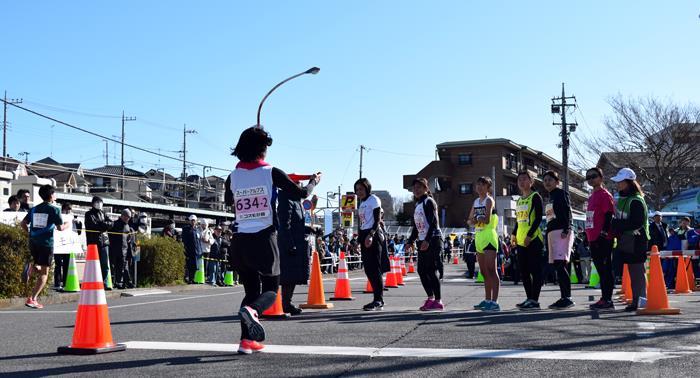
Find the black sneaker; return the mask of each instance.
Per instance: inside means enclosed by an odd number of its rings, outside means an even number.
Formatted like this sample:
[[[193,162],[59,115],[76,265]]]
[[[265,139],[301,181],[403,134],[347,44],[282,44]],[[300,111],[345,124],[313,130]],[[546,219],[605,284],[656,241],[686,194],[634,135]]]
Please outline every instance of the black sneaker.
[[[249,336],[254,341],[265,341],[265,331],[262,325],[259,320],[257,311],[249,306],[245,306],[240,308],[239,312],[239,316],[243,325],[247,328]]]
[[[363,310],[368,311],[379,311],[383,309],[383,303],[378,301],[372,301],[374,302],[368,304],[363,307]]]
[[[530,302],[530,299],[527,299],[521,303],[517,304],[516,305],[517,308],[521,308],[525,305]]]
[[[607,301],[602,299],[597,302],[589,306],[590,309],[596,311],[615,311],[615,307],[613,302],[611,301]]]
[[[626,306],[624,310],[626,312],[632,312],[637,311],[638,307],[638,306],[634,304],[629,304],[631,305]]]
[[[283,307],[283,311],[286,313],[288,313],[293,316],[295,316],[299,315],[303,312],[302,309],[299,308],[295,306],[291,306],[287,307]]]
[[[539,302],[537,302],[533,300],[529,300],[519,308],[522,311],[536,311],[541,309]]]
[[[574,302],[567,298],[562,298],[550,306],[549,305],[549,309],[558,310],[562,310],[570,308],[574,306],[575,304]]]

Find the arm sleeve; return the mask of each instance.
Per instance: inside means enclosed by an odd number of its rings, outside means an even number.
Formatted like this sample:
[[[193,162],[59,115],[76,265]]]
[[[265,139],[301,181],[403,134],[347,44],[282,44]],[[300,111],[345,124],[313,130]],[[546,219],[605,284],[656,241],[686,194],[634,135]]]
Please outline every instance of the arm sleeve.
[[[225,205],[229,206],[233,206],[233,194],[231,190],[231,175],[229,175],[226,180],[225,183],[225,194],[224,199]],[[234,212],[235,212],[235,207],[233,208]]]
[[[312,192],[315,186],[315,184],[312,179],[306,187],[300,187],[291,180],[286,173],[281,170],[277,168],[273,168],[272,173],[273,185],[281,189],[289,194],[290,199],[295,200],[299,200],[308,197]]]
[[[629,231],[636,230],[643,227],[646,220],[646,215],[644,212],[644,207],[641,202],[637,200],[633,200],[630,206],[630,215],[628,219],[612,219],[612,227],[618,231]]]
[[[543,205],[541,196],[537,193],[533,198],[532,203],[532,207],[531,211],[534,211],[535,216],[535,220],[528,231],[527,236],[532,238],[536,232],[539,228],[542,221],[543,215]]]
[[[411,229],[411,233],[408,239],[407,243],[409,244],[413,244],[418,237],[418,232],[417,227],[415,223],[415,218],[411,217],[411,223],[412,227]]]
[[[64,223],[61,215],[60,210],[56,209],[57,210],[56,212],[52,212],[51,215],[52,218],[50,223],[54,224],[57,227],[59,227],[63,225],[63,223]]]
[[[425,212],[428,223],[429,229],[428,227],[427,238],[431,238],[435,232],[438,228],[438,224],[437,207],[435,202],[432,198],[428,198],[428,199],[425,203]]]
[[[516,219],[515,225],[511,233],[511,235],[517,235],[518,225],[518,223]]]
[[[554,209],[557,220],[559,220],[561,226],[565,230],[571,230],[571,218],[570,199],[568,194],[562,190],[560,196],[558,196],[554,203]]]
[[[381,216],[381,211],[382,211],[381,207],[378,207],[373,210],[373,216],[375,221],[372,230],[375,234],[376,233],[380,226]]]

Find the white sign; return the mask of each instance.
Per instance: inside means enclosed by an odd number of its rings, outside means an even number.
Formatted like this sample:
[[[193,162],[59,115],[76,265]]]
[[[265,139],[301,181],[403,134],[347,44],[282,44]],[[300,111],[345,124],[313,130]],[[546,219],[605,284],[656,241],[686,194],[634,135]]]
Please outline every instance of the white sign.
[[[0,223],[3,224],[13,226],[19,225],[27,214],[26,212],[0,212]]]
[[[54,254],[60,254],[81,253],[83,252],[81,240],[80,236],[75,232],[71,230],[67,230],[63,231],[54,230],[53,239],[54,237]]]

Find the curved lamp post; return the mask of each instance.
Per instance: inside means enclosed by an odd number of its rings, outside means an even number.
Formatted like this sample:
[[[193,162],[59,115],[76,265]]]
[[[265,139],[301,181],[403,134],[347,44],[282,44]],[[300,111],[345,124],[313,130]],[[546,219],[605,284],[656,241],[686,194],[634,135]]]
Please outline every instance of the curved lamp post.
[[[260,116],[261,110],[265,101],[269,96],[272,92],[285,83],[298,77],[307,74],[311,74],[316,75],[321,69],[317,67],[313,67],[298,74],[292,76],[282,81],[273,87],[263,98],[259,105],[257,115],[257,120],[256,127],[261,127]]]

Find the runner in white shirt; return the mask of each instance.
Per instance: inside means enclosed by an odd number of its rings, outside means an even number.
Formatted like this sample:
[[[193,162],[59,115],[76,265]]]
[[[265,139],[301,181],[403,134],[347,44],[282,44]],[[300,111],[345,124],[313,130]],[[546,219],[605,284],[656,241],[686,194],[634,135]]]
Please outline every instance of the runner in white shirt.
[[[382,252],[383,236],[380,229],[381,210],[381,200],[376,196],[371,194],[371,183],[365,178],[361,178],[354,185],[354,190],[360,201],[360,205],[358,211],[360,223],[358,240],[361,247],[361,253],[364,269],[373,291],[374,301],[362,307],[366,311],[375,311],[383,309],[384,304],[383,297],[382,264]]]

